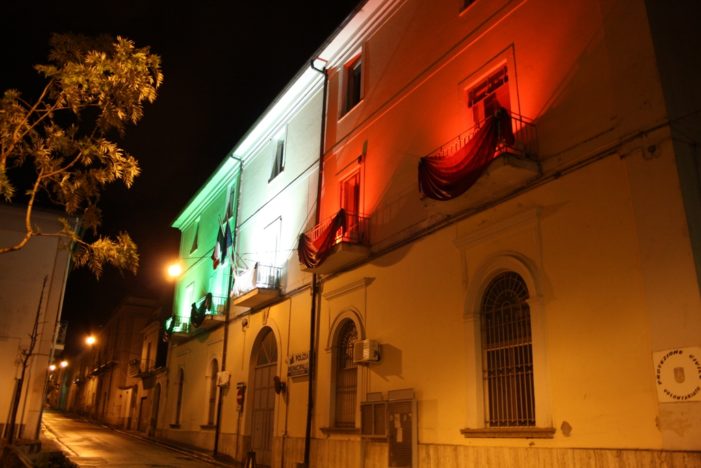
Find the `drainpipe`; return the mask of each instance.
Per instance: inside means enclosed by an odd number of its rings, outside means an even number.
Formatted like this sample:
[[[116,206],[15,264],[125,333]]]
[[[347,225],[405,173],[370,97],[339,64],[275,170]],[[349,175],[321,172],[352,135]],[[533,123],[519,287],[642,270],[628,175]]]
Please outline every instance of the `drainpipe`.
[[[316,354],[315,350],[316,342],[316,320],[318,312],[317,307],[319,287],[319,279],[317,274],[313,273],[312,277],[310,323],[309,366],[309,377],[307,411],[303,467],[308,468],[310,459],[311,431],[314,397],[314,386]],[[316,68],[314,64],[315,59],[311,59],[310,64],[311,68],[323,75],[323,84],[322,107],[320,131],[319,165],[315,217],[315,226],[320,222],[320,206],[322,186],[323,167],[325,148],[325,134],[328,80],[327,68]]]
[[[223,342],[223,350],[221,362],[221,372],[226,371],[226,361],[228,342],[228,337],[230,314],[230,304],[231,292],[233,285],[233,254],[229,270],[229,277],[225,307],[225,318]],[[213,454],[215,458],[218,454],[219,444],[219,440],[221,432],[221,421],[223,405],[223,386],[218,386],[218,395]],[[230,154],[230,158],[236,160],[239,164],[239,168],[237,176],[237,186],[234,215],[235,227],[232,242],[232,253],[236,245],[237,233],[236,225],[238,218],[238,207],[240,198],[241,182],[241,176],[244,162],[240,159]],[[230,222],[227,218],[226,223]]]

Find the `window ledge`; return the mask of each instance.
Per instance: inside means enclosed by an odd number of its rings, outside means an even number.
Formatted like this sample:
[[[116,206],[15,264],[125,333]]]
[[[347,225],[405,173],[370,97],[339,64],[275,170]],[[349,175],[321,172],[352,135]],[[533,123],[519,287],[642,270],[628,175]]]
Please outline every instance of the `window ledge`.
[[[336,427],[323,427],[319,429],[326,435],[333,434],[360,434],[360,429],[354,427],[350,428]]]
[[[365,440],[372,442],[387,442],[389,438],[385,435],[365,435],[361,434],[361,437]]]
[[[180,428],[180,424],[169,424],[169,427],[173,429],[178,429]]]
[[[553,438],[555,433],[555,428],[523,427],[488,427],[475,429],[465,428],[460,430],[464,437],[469,438]]]
[[[204,430],[211,430],[216,428],[216,425],[214,424],[204,424],[199,427]]]

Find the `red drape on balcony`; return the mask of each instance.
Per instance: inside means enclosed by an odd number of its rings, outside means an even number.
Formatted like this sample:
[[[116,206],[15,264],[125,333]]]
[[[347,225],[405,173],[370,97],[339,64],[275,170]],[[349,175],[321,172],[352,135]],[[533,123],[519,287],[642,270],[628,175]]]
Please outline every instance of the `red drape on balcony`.
[[[514,138],[511,127],[511,119],[509,113],[503,109],[498,109],[462,148],[450,156],[426,156],[421,158],[419,162],[419,190],[428,197],[437,200],[449,200],[457,197],[469,189],[480,177],[493,159],[498,143],[503,142],[509,145],[513,144]]]
[[[305,233],[300,235],[298,245],[298,257],[300,262],[309,268],[314,268],[321,264],[328,256],[331,248],[335,244],[336,235],[339,229],[345,229],[346,216],[345,215],[345,210],[341,209],[334,217],[328,225],[314,238]]]

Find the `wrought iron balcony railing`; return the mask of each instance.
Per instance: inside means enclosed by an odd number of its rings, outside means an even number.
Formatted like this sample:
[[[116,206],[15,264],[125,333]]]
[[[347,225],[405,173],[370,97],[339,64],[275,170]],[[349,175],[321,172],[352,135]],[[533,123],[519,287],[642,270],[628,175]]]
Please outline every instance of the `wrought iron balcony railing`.
[[[345,218],[344,227],[339,228],[335,236],[334,245],[344,242],[355,244],[368,244],[368,218],[355,213],[345,212]],[[312,240],[316,240],[333,221],[335,216],[320,223],[305,234]]]
[[[205,295],[195,302],[197,307],[205,307],[205,315],[216,315],[223,314],[225,310],[226,304],[226,296],[219,296],[211,295],[211,304],[209,307],[206,303],[207,299],[207,295]]]
[[[509,112],[514,138],[513,144],[509,144],[503,139],[498,142],[495,154],[500,155],[505,153],[533,160],[537,160],[537,138],[536,127],[530,119],[515,113]],[[429,156],[447,157],[457,152],[469,142],[484,124],[484,122],[480,122],[429,153]]]
[[[239,296],[247,293],[255,289],[278,289],[282,272],[282,268],[256,263],[253,267],[247,270],[237,273],[234,282],[234,296]]]

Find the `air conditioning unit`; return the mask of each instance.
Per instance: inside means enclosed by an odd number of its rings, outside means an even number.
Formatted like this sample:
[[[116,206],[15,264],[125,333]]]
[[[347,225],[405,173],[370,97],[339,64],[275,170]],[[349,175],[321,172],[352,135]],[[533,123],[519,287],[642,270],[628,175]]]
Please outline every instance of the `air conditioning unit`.
[[[377,362],[381,359],[380,344],[376,341],[367,339],[365,340],[359,340],[354,343],[353,348],[353,363],[366,363]]]

